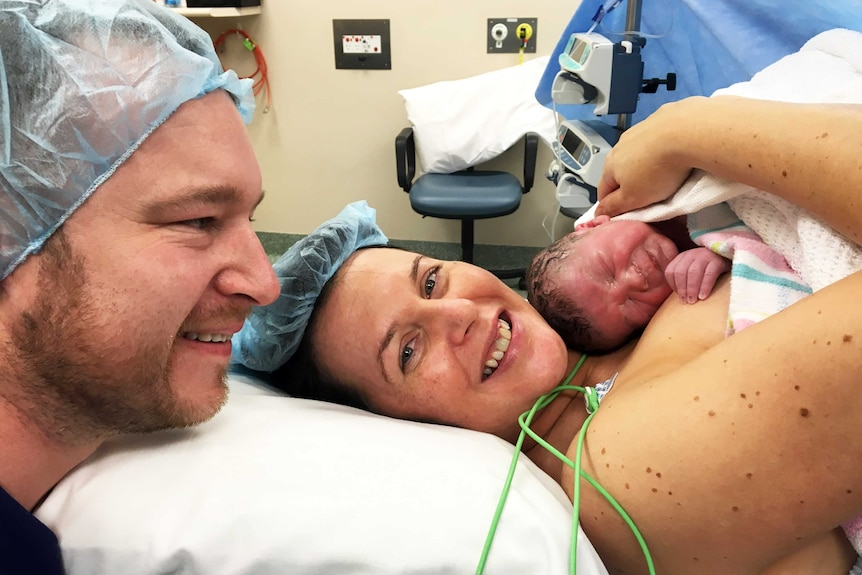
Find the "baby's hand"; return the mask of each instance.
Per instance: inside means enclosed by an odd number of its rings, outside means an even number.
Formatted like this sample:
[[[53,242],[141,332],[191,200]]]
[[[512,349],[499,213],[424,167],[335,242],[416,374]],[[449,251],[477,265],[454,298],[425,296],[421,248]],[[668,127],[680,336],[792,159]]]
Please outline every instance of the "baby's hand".
[[[698,247],[681,252],[669,263],[665,271],[665,276],[670,286],[679,296],[684,303],[693,303],[707,298],[711,292],[719,276],[730,270],[730,261],[704,247]]]

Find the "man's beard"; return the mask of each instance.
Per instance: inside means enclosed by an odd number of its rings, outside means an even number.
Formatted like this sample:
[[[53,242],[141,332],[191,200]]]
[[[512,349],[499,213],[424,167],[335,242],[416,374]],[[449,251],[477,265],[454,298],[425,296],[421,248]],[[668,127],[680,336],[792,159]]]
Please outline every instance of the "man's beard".
[[[69,445],[82,444],[120,434],[146,432],[191,426],[207,420],[219,410],[226,397],[225,369],[220,373],[221,387],[218,394],[206,393],[212,399],[197,401],[179,401],[171,387],[172,350],[177,336],[152,338],[138,331],[138,326],[117,323],[109,336],[106,330],[113,318],[113,302],[96,302],[87,288],[87,277],[82,258],[76,257],[60,230],[48,243],[43,251],[36,301],[30,310],[23,313],[12,328],[13,355],[17,380],[12,383],[12,394],[4,393],[26,417],[38,426],[49,440]],[[150,317],[151,325],[158,325],[158,319]]]

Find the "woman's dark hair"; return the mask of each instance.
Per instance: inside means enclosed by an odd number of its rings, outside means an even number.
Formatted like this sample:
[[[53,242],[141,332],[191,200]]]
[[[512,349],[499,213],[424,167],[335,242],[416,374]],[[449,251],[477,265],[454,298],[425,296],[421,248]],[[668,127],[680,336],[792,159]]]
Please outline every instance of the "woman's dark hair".
[[[270,384],[294,397],[325,401],[371,411],[370,407],[357,389],[335,377],[321,366],[317,352],[312,343],[318,327],[320,312],[325,306],[335,285],[340,281],[342,266],[324,285],[315,302],[314,308],[302,339],[294,355],[284,364],[272,373],[268,379]],[[387,248],[392,247],[387,245],[373,245],[360,248],[356,251],[373,248]]]

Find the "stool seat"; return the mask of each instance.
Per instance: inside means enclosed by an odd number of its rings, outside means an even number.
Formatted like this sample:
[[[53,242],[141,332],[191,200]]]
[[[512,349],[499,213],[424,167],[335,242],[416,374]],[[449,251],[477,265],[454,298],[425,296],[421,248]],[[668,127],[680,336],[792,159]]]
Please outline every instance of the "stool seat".
[[[422,215],[448,219],[477,219],[498,217],[513,213],[518,209],[523,193],[522,187],[518,179],[510,173],[498,171],[463,171],[450,174],[439,174],[431,173],[420,176],[410,189],[409,194],[412,209]]]
[[[420,215],[446,219],[456,219],[461,221],[461,260],[473,263],[474,237],[474,220],[504,216],[515,212],[520,206],[521,197],[530,191],[533,185],[539,135],[531,131],[524,135],[523,185],[515,175],[505,171],[468,169],[448,174],[427,173],[416,177],[416,152],[413,127],[406,127],[400,131],[395,140],[396,162],[396,175],[398,184],[409,196],[411,208]],[[524,278],[524,269],[509,270],[490,270],[501,279]]]

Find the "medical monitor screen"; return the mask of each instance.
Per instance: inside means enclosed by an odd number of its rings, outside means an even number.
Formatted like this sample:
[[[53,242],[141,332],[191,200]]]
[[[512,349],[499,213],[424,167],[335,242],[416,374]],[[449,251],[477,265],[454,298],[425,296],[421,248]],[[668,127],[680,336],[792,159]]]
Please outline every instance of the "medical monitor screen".
[[[582,40],[578,39],[574,44],[572,48],[569,53],[569,57],[574,61],[582,65],[589,53],[588,48],[589,47],[588,43]]]
[[[566,130],[564,134],[561,142],[564,149],[571,155],[573,159],[584,165],[589,156],[588,152],[585,158],[584,154],[586,147],[586,142],[578,137],[575,133],[570,130]]]

